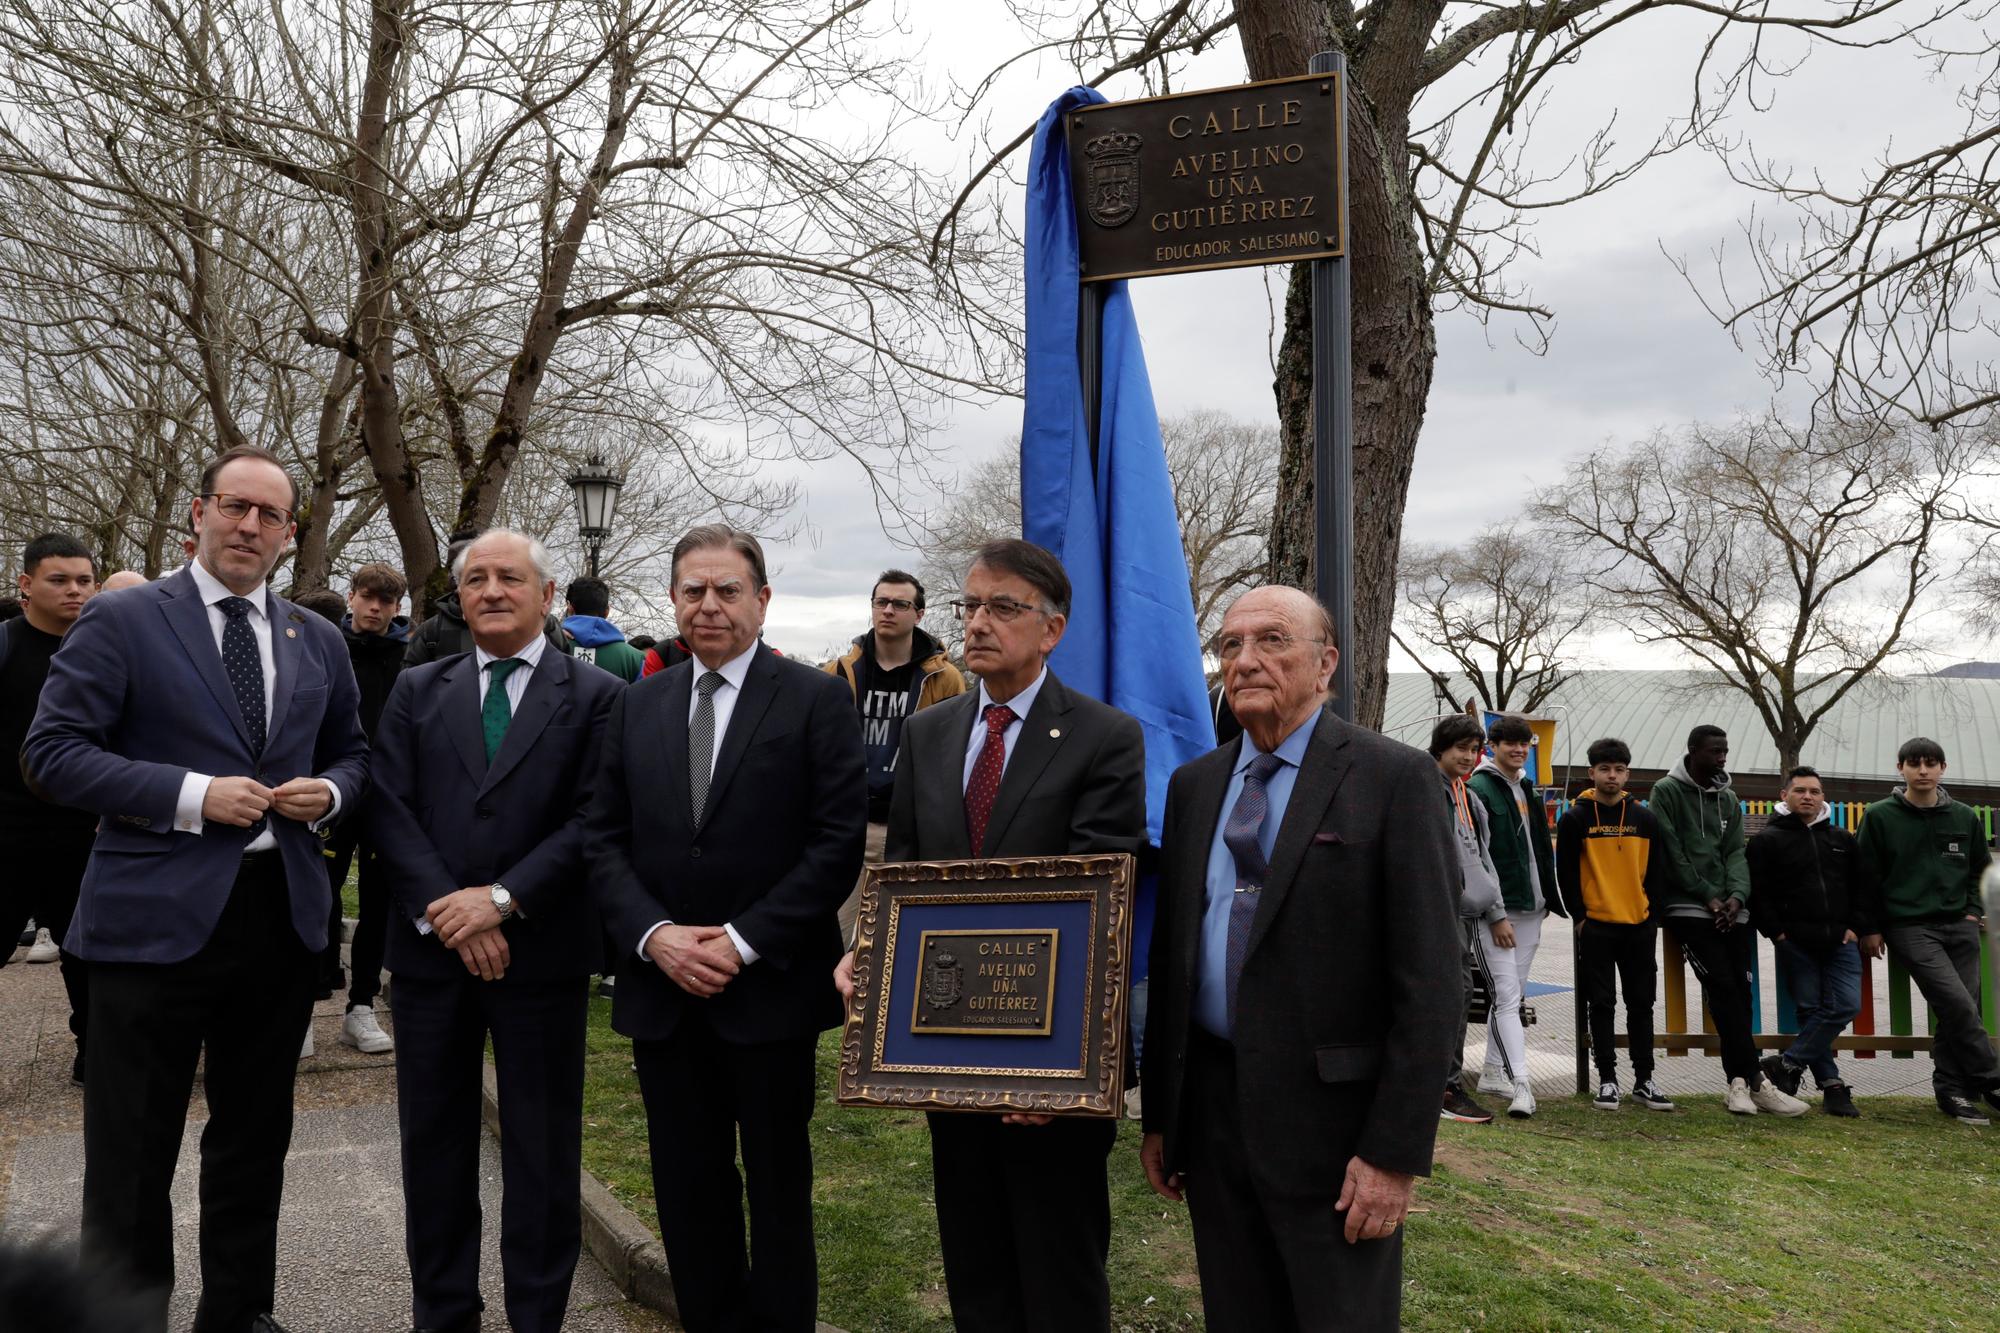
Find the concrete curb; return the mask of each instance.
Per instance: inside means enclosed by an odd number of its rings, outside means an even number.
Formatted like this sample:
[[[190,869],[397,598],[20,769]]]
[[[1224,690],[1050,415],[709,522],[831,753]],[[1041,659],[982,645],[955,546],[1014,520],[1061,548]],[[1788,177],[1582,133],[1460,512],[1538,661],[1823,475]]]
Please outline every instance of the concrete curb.
[[[617,1200],[605,1186],[590,1173],[581,1174],[582,1243],[625,1297],[678,1321],[677,1302],[661,1244],[651,1230]],[[494,1067],[488,1062],[482,1075],[482,1114],[487,1127],[497,1140],[501,1134]],[[840,1328],[820,1322],[816,1333],[845,1333]]]

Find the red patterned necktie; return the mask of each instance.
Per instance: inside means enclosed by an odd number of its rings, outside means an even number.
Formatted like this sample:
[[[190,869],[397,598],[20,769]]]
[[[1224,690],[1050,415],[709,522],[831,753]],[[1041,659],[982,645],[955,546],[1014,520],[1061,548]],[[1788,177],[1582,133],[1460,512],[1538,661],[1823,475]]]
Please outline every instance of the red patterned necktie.
[[[971,850],[975,857],[981,853],[986,831],[1005,765],[1005,731],[1017,716],[1006,704],[989,704],[984,711],[987,735],[965,790],[966,818]]]

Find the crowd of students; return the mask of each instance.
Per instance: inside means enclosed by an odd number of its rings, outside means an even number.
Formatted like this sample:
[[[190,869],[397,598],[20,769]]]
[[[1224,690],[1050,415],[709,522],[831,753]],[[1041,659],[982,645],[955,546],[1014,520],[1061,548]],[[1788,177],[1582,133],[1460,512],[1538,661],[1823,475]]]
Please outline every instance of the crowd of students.
[[[1654,1081],[1654,1007],[1659,930],[1665,928],[1698,979],[1719,1044],[1730,1113],[1799,1116],[1810,1108],[1798,1095],[1809,1075],[1826,1115],[1860,1115],[1833,1053],[1835,1041],[1859,1011],[1863,955],[1892,958],[1908,971],[1933,1012],[1933,1091],[1942,1113],[1970,1126],[1990,1124],[1986,1105],[2000,1110],[2000,1060],[1980,1018],[1981,882],[1991,860],[1986,832],[1976,813],[1944,790],[1945,749],[1930,738],[1910,738],[1896,754],[1900,785],[1865,811],[1858,836],[1832,823],[1823,779],[1811,766],[1792,768],[1769,822],[1752,837],[1726,770],[1729,737],[1713,724],[1693,728],[1684,755],[1642,803],[1627,791],[1633,756],[1624,741],[1604,737],[1588,746],[1591,785],[1552,826],[1526,766],[1534,736],[1525,719],[1505,714],[1488,728],[1468,714],[1439,719],[1429,745],[1455,809],[1462,876],[1460,903],[1467,1012],[1482,992],[1488,997],[1486,1056],[1475,1090],[1507,1096],[1510,1117],[1532,1118],[1536,1105],[1527,1063],[1521,1005],[1548,914],[1569,918],[1577,935],[1578,991],[1587,1009],[1598,1109],[1620,1109],[1616,1006],[1622,991],[1633,1103],[1656,1112],[1677,1109]],[[1772,941],[1797,1011],[1797,1033],[1786,1049],[1760,1058],[1754,1035],[1754,930]],[[1495,1116],[1472,1095],[1459,1057],[1443,1091],[1441,1116],[1465,1123],[1489,1123]]]

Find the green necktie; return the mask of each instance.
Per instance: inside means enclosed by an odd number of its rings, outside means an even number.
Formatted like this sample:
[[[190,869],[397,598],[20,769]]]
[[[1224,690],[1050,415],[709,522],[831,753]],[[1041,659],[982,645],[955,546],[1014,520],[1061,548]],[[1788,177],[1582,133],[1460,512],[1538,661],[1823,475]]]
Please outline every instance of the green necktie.
[[[482,727],[486,753],[489,765],[498,753],[511,720],[512,708],[507,695],[506,680],[513,670],[528,664],[519,658],[495,659],[487,665],[490,676],[482,707]]]

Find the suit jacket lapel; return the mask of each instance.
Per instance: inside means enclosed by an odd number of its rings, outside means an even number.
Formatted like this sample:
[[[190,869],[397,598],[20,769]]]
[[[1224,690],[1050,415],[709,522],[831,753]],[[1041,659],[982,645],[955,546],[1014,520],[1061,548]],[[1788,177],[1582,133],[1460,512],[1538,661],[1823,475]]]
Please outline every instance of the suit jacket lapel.
[[[1346,728],[1329,710],[1321,711],[1298,774],[1274,845],[1269,870],[1246,947],[1246,957],[1264,937],[1298,874],[1305,851],[1351,767]]]
[[[1072,709],[1069,693],[1052,671],[1047,676],[1025,718],[1013,752],[1006,765],[986,829],[984,846],[976,854],[992,855],[1026,797],[1062,745],[1064,737],[1060,719]]]
[[[682,821],[684,827],[691,827],[692,820],[689,781],[689,745],[688,726],[694,664],[681,663],[667,673],[659,723],[660,752],[665,756],[664,795],[671,819]]]
[[[776,695],[775,679],[779,673],[778,664],[760,640],[718,748],[703,814],[704,822],[730,781],[753,734]]]
[[[270,748],[287,717],[299,674],[300,659],[303,648],[301,625],[306,614],[274,594],[267,593],[266,607],[270,618],[271,643],[275,674],[267,726],[266,749]]]
[[[161,605],[161,610],[200,675],[247,749],[251,743],[247,728],[226,673],[203,602],[191,574],[184,569],[169,580],[171,595]]]
[[[969,859],[976,853],[971,849],[964,811],[963,786],[964,763],[978,711],[979,692],[976,687],[937,706],[945,723],[936,729],[922,770],[933,775],[919,792],[919,799],[934,803],[940,814],[923,827],[944,830],[936,844],[927,835],[925,841],[936,854],[933,859]]]
[[[523,693],[519,706],[515,709],[499,750],[485,773],[479,794],[483,795],[505,777],[526,755],[561,704],[573,668],[568,657],[551,649],[545,649]],[[480,747],[483,753],[483,728]]]
[[[481,676],[476,657],[468,655],[443,673],[439,695],[446,731],[475,788],[484,782],[488,766],[485,753],[482,720],[483,697],[481,689]]]

